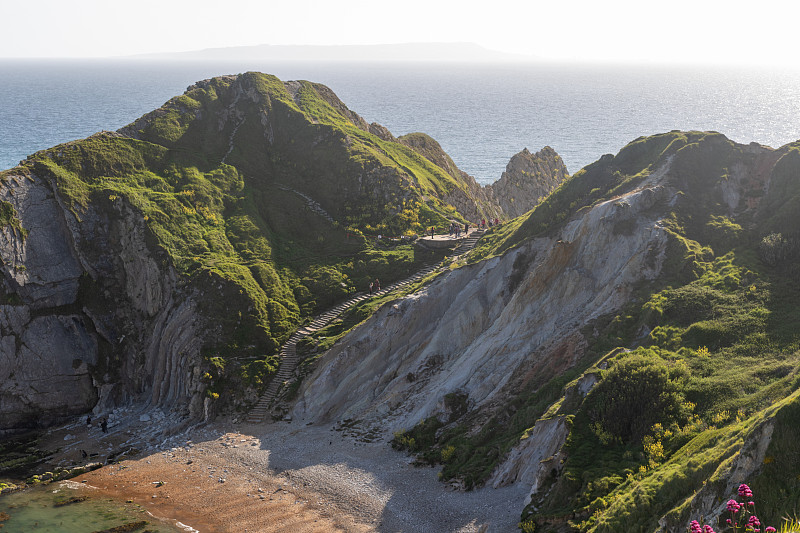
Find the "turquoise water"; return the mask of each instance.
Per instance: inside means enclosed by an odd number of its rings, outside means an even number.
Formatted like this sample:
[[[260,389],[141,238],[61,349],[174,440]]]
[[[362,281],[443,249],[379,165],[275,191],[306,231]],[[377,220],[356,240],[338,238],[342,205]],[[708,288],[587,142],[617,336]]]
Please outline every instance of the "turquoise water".
[[[261,62],[220,63],[200,62],[166,63],[90,61],[3,61],[0,65],[0,169],[9,168],[33,152],[104,130],[115,130],[158,107],[196,81],[218,75],[255,70],[274,74],[284,80],[303,79],[325,83],[351,108],[370,122],[379,122],[397,136],[418,130],[434,137],[453,158],[457,165],[485,185],[499,178],[511,156],[526,147],[535,152],[547,144],[558,151],[571,174],[607,153],[616,153],[634,138],[678,129],[716,130],[741,143],[757,142],[775,147],[800,139],[800,71],[796,68],[736,68],[546,65],[433,65]]]
[[[148,514],[138,505],[119,502],[102,497],[92,495],[92,491],[70,482],[61,482],[10,494],[0,497],[0,511],[10,515],[10,519],[0,522],[0,533],[89,533],[144,520],[148,522],[145,529],[161,533],[172,533],[183,530],[157,520]],[[87,500],[60,507],[54,507],[56,502],[85,495],[89,496]]]

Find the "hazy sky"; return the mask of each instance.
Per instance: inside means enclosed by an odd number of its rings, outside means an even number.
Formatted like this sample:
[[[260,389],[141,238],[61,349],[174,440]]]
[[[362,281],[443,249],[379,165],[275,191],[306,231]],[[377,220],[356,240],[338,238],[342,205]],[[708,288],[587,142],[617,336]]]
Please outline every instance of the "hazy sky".
[[[396,3],[377,0],[223,0],[140,0],[123,2],[112,0],[2,0],[0,7],[0,57],[99,57],[263,44],[283,45],[376,44],[416,42],[473,42],[493,50],[532,55],[552,60],[762,64],[797,66],[797,29],[800,1],[685,0],[650,2],[643,0],[495,0],[469,1],[405,0]]]

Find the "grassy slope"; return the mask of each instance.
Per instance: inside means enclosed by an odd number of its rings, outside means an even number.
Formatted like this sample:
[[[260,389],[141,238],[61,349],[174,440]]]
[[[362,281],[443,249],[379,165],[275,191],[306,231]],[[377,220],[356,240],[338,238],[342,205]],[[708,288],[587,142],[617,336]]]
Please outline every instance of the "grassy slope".
[[[640,139],[627,146],[614,158],[607,157],[575,174],[533,212],[495,230],[475,253],[473,260],[496,255],[532,237],[550,234],[579,209],[632,189],[666,157],[673,156],[672,185],[685,193],[665,222],[671,236],[663,278],[639,289],[639,299],[618,315],[595,324],[601,332],[575,369],[536,389],[521,391],[501,413],[495,413],[476,435],[469,436],[469,422],[438,432],[439,423],[427,420],[395,440],[399,446],[413,449],[427,462],[444,462],[443,478],[461,478],[469,486],[480,484],[507,452],[540,417],[567,413],[571,424],[563,473],[547,496],[522,514],[545,531],[567,516],[573,529],[584,531],[653,531],[664,514],[674,520],[689,519],[684,502],[705,483],[722,477],[725,465],[760,421],[775,415],[779,425],[762,472],[751,482],[758,487],[760,511],[773,525],[800,500],[800,465],[790,433],[797,422],[800,360],[800,257],[788,238],[797,231],[800,208],[800,146],[783,147],[772,170],[771,187],[757,211],[743,209],[744,203],[763,194],[754,186],[732,218],[718,192],[736,162],[756,165],[748,151],[717,134],[673,133]],[[601,381],[583,402],[561,398],[564,387],[586,370],[601,375]],[[762,237],[780,231],[785,239],[771,243],[782,250],[774,264],[765,264]],[[646,339],[636,338],[644,325],[652,331]],[[649,409],[633,417],[634,406],[650,405]],[[606,352],[607,371],[595,366]],[[618,346],[635,348],[630,354],[613,349]]]
[[[165,249],[176,268],[206,292],[202,308],[222,326],[222,339],[206,347],[214,393],[225,393],[227,377],[241,377],[261,389],[275,368],[277,348],[305,318],[358,290],[363,290],[375,276],[386,282],[403,277],[431,259],[430,254],[402,242],[376,241],[367,234],[406,234],[434,224],[442,225],[454,211],[437,198],[460,182],[405,145],[380,139],[358,128],[357,122],[320,96],[321,87],[302,81],[294,98],[281,81],[272,76],[250,73],[239,76],[217,78],[200,84],[127,128],[138,138],[96,136],[37,153],[25,164],[36,173],[50,176],[79,220],[90,204],[113,215],[114,202],[128,202],[143,214],[153,243]],[[306,209],[304,198],[280,187],[287,186],[313,196],[338,222],[332,223]],[[5,225],[15,223],[11,212]]]

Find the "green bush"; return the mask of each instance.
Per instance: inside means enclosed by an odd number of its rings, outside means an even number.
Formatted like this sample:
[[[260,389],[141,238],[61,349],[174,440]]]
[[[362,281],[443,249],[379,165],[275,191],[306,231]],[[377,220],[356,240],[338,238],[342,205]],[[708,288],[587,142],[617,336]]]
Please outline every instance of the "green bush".
[[[607,437],[623,443],[639,442],[657,422],[665,426],[678,425],[685,422],[689,415],[687,411],[681,385],[687,378],[685,368],[678,365],[670,365],[651,350],[640,349],[617,360],[602,374],[602,379],[592,391],[587,399],[587,408],[596,433],[603,441]]]
[[[769,266],[775,266],[790,258],[795,257],[799,248],[797,240],[785,237],[780,233],[771,233],[763,238],[758,247],[759,254],[762,260]]]

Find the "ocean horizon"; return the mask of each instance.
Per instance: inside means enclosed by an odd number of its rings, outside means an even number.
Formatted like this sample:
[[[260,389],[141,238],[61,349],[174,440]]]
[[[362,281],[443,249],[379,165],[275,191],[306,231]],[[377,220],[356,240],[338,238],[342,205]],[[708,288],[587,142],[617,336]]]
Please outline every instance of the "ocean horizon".
[[[718,131],[736,142],[762,144],[776,148],[800,138],[800,69],[779,69],[528,64],[454,64],[266,62],[180,62],[117,60],[0,60],[0,169],[11,168],[31,153],[102,131],[118,129],[182,93],[194,82],[216,76],[254,70],[276,75],[284,81],[302,79],[327,84],[348,107],[369,122],[378,122],[397,136],[420,131],[436,139],[459,167],[485,185],[499,179],[511,157],[526,147],[534,153],[547,145],[558,151],[571,174],[641,136],[676,130]]]

